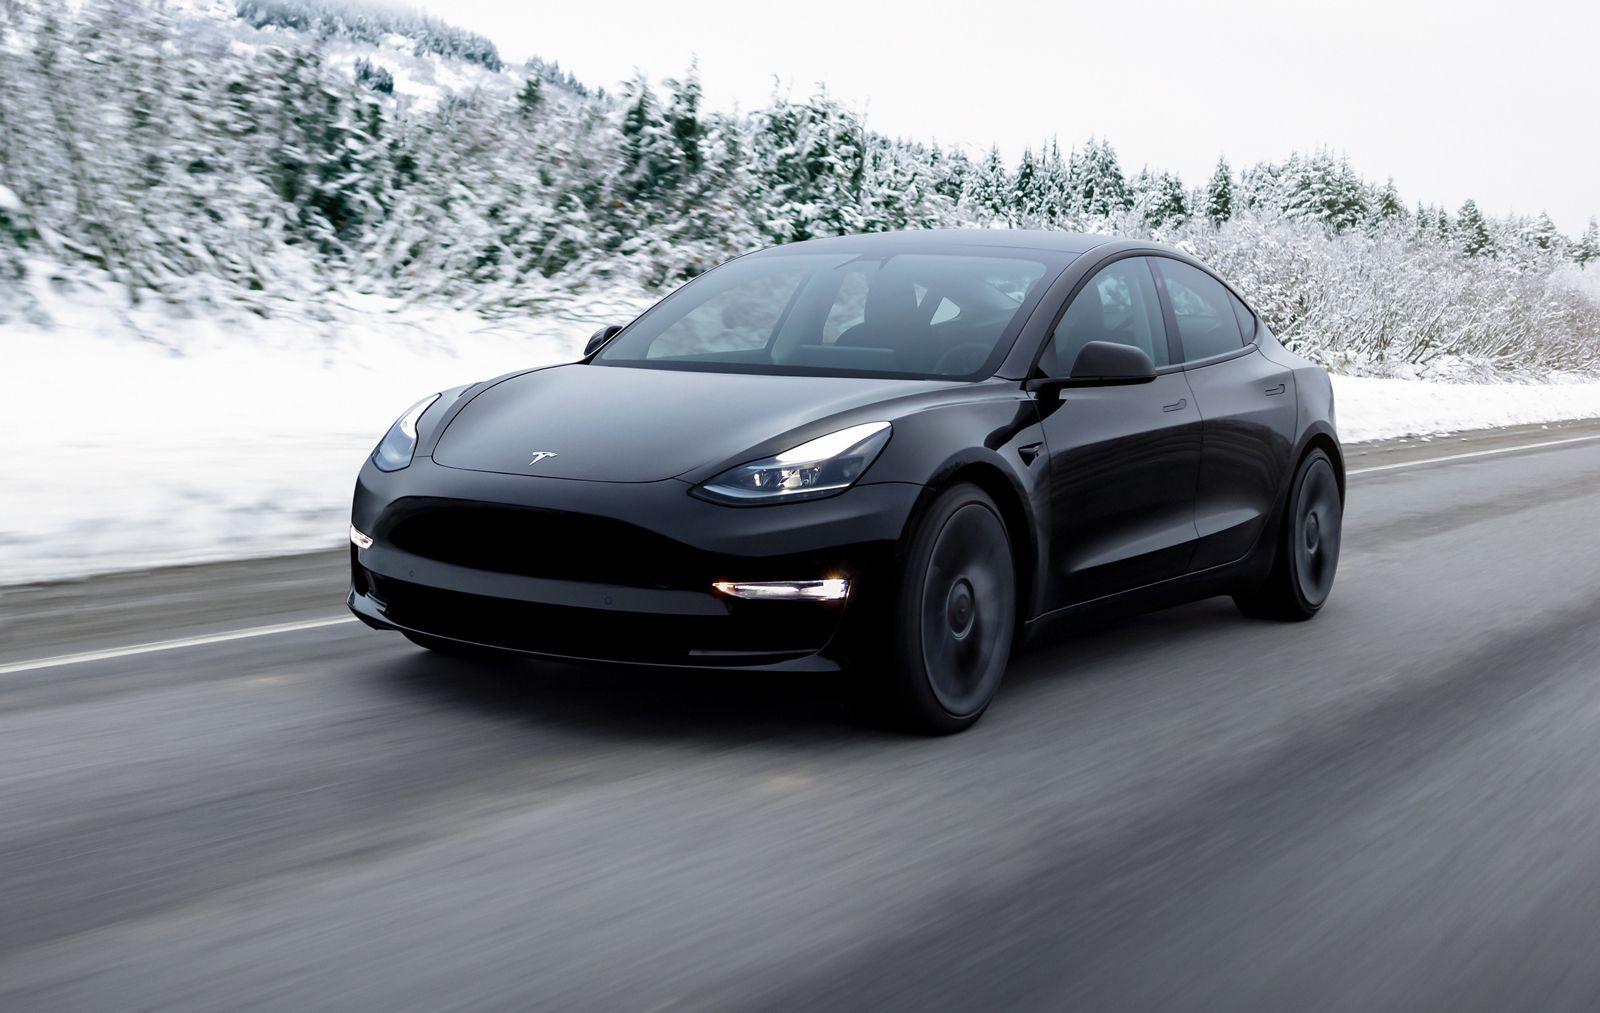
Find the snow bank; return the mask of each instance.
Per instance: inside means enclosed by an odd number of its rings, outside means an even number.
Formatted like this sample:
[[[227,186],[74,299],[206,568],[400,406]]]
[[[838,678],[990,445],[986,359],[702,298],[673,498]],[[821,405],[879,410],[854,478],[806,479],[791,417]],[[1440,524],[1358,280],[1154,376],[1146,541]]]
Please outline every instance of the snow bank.
[[[400,308],[378,301],[343,308],[334,320],[161,321],[158,316],[113,318],[103,308],[52,304],[56,326],[47,331],[14,324],[0,327],[10,454],[0,492],[0,584],[162,564],[275,554],[338,545],[343,537],[354,475],[378,438],[407,406],[428,393],[514,370],[574,358],[597,325],[630,320],[644,303],[623,294],[588,299],[564,315],[491,323],[470,314]]]
[[[512,370],[574,357],[596,325],[630,319],[646,301],[633,293],[601,293],[574,304],[563,314],[492,323],[465,313],[405,307],[385,300],[348,298],[319,320],[178,320],[155,310],[133,312],[83,291],[47,298],[51,329],[15,324],[0,328],[0,351],[6,363],[9,459],[0,492],[0,584],[153,565],[334,547],[343,541],[353,476],[380,434],[405,407],[430,392]],[[1446,384],[1412,380],[1336,377],[1340,429],[1348,441],[1600,415],[1600,383]]]
[[[1349,443],[1412,435],[1421,435],[1600,416],[1600,382],[1573,377],[1556,377],[1545,383],[1447,383],[1434,381],[1335,375],[1333,379],[1338,426],[1342,440]]]

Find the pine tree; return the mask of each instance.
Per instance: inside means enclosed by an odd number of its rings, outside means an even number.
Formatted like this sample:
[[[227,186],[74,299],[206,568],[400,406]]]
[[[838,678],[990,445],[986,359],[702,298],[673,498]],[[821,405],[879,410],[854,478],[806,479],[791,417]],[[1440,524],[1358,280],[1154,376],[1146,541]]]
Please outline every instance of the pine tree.
[[[1572,259],[1581,266],[1585,266],[1592,262],[1600,259],[1600,220],[1591,217],[1584,233],[1573,247],[1572,252]]]
[[[1147,169],[1142,169],[1130,185],[1135,209],[1147,225],[1152,228],[1183,224],[1189,217],[1188,198],[1180,179],[1174,174],[1164,172],[1152,173]]]
[[[1564,238],[1546,212],[1542,211],[1538,216],[1526,224],[1522,232],[1522,242],[1539,253],[1551,253],[1558,252],[1564,243]]]
[[[666,113],[667,126],[679,150],[683,176],[690,177],[700,172],[705,159],[701,148],[706,131],[701,119],[700,109],[702,94],[697,64],[691,64],[690,70],[682,81],[667,79],[666,84],[671,91],[671,98]]]
[[[1132,208],[1132,197],[1114,151],[1108,142],[1097,142],[1091,138],[1081,155],[1075,152],[1068,164],[1068,178],[1074,210],[1084,215],[1105,218]]]
[[[543,101],[543,86],[539,75],[535,73],[529,75],[525,80],[522,88],[518,94],[518,109],[523,117],[530,118],[536,114]]]
[[[1432,211],[1425,205],[1419,202],[1413,216],[1413,225],[1416,236],[1420,239],[1431,239],[1435,235]]]
[[[930,156],[930,167],[937,181],[934,188],[937,193],[948,200],[952,206],[959,203],[971,185],[971,177],[974,170],[969,158],[958,149],[945,153],[936,146]]]
[[[1234,209],[1234,190],[1232,172],[1226,158],[1220,160],[1205,189],[1202,211],[1214,226],[1220,226],[1232,218]]]
[[[1010,222],[1010,201],[1011,185],[1009,175],[997,147],[992,147],[973,178],[970,191],[964,198],[964,202],[990,218]]]
[[[624,195],[631,202],[647,202],[676,188],[682,181],[687,169],[674,124],[669,123],[649,83],[641,73],[630,83],[626,92],[627,103],[620,125],[623,148],[622,180]]]
[[[1390,177],[1382,191],[1378,195],[1373,209],[1377,218],[1382,221],[1403,220],[1406,216],[1407,212],[1401,199],[1392,177]]]
[[[1039,214],[1044,223],[1053,227],[1066,223],[1070,217],[1071,201],[1066,164],[1061,155],[1056,139],[1052,137],[1040,166],[1039,201]]]
[[[1463,205],[1458,213],[1454,229],[1459,249],[1467,256],[1472,257],[1492,255],[1493,251],[1493,243],[1486,220],[1473,200],[1468,199]]]
[[[1291,215],[1310,218],[1323,222],[1339,232],[1350,229],[1366,221],[1372,213],[1368,189],[1345,158],[1336,158],[1324,150],[1304,160],[1293,155],[1285,166],[1283,176],[1283,209]]]
[[[393,74],[386,68],[375,64],[365,58],[359,58],[354,65],[355,80],[378,94],[392,94],[394,86]]]
[[[1008,204],[1012,212],[1008,217],[1015,221],[1029,221],[1037,217],[1040,211],[1042,190],[1039,166],[1030,148],[1025,148],[1012,181]]]

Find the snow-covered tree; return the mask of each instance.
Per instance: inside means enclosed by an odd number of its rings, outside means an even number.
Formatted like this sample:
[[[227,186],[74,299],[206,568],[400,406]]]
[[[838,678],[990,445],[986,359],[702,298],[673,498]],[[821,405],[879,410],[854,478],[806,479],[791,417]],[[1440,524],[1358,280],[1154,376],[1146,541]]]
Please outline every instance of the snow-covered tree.
[[[978,168],[964,202],[976,210],[980,216],[980,220],[1009,220],[1012,210],[1010,177],[997,147],[993,147]]]
[[[1586,265],[1600,259],[1600,221],[1591,216],[1585,231],[1580,238],[1574,245],[1572,251],[1572,259],[1580,265]]]
[[[1165,172],[1153,173],[1143,168],[1129,185],[1136,214],[1152,229],[1159,229],[1170,224],[1181,224],[1190,217],[1188,197],[1178,176]]]
[[[1132,209],[1132,200],[1127,183],[1110,142],[1091,139],[1081,152],[1074,151],[1068,161],[1068,185],[1074,211],[1083,215],[1105,218]]]
[[[1232,171],[1227,159],[1223,158],[1218,161],[1216,168],[1206,186],[1203,198],[1202,212],[1212,224],[1219,227],[1234,215],[1234,188]]]
[[[1375,216],[1379,221],[1402,221],[1407,215],[1407,210],[1391,176],[1376,197],[1372,209]]]
[[[1474,257],[1491,255],[1494,251],[1493,243],[1486,220],[1473,200],[1468,199],[1458,212],[1453,229],[1460,251],[1469,257]]]

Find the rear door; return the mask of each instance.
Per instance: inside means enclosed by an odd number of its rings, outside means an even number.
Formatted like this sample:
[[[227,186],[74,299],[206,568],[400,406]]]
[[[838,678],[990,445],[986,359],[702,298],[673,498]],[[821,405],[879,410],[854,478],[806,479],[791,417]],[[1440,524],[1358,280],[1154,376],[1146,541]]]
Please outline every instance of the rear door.
[[[1215,278],[1196,267],[1171,258],[1152,257],[1168,325],[1178,339],[1175,353],[1180,357],[1200,416],[1202,448],[1194,517],[1199,541],[1188,568],[1197,571],[1237,560],[1250,551],[1278,503],[1293,438],[1297,407],[1293,373],[1264,357],[1254,345],[1256,319],[1249,309]]]
[[[1150,266],[1144,257],[1127,257],[1102,268],[1077,292],[1040,355],[1040,375],[1067,376],[1078,351],[1091,340],[1131,344],[1149,353],[1159,370],[1155,381],[1143,384],[1066,389],[1058,399],[1042,400],[1039,406],[1050,460],[1052,608],[1084,602],[1184,574],[1195,546],[1194,497],[1200,462],[1200,418],[1182,370],[1174,365]]]

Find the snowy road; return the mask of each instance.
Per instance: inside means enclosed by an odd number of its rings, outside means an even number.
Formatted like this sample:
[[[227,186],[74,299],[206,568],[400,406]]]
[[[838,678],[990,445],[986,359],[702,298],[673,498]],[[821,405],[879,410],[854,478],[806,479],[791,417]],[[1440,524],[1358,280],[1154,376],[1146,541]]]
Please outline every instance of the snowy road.
[[[1597,1009],[1600,998],[1600,437],[1594,423],[1455,445],[1380,448],[1353,461],[1345,555],[1333,601],[1311,625],[1251,623],[1217,600],[1120,623],[1019,657],[995,707],[971,734],[931,742],[875,734],[797,681],[576,670],[530,663],[502,669],[429,658],[398,639],[346,623],[41,668],[18,667],[28,658],[337,616],[343,568],[328,554],[9,591],[0,610],[0,1008],[17,1010],[890,1008]]]

